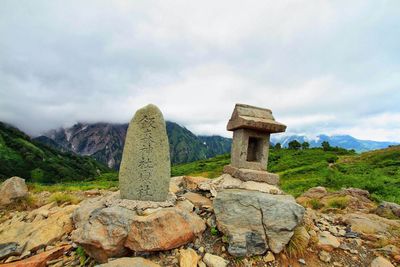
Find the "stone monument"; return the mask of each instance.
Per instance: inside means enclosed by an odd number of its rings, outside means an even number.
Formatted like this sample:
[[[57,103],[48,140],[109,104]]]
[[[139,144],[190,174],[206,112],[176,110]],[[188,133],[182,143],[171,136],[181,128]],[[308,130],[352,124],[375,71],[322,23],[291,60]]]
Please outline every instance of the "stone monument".
[[[119,174],[119,183],[121,198],[123,199],[149,201],[162,202],[167,200],[169,190],[170,174],[170,162],[169,145],[164,118],[161,112],[155,105],[150,104],[137,111],[130,123],[127,131]]]
[[[267,168],[269,147],[270,133],[285,132],[286,126],[276,121],[273,116],[271,110],[243,104],[236,104],[235,108],[227,126],[227,130],[233,131],[233,140],[231,154],[231,165],[225,166],[224,172],[244,181],[250,181],[265,182],[274,185],[278,184],[279,180],[278,175],[266,172]]]
[[[286,195],[278,187],[279,179],[278,175],[267,172],[270,133],[285,132],[286,126],[276,121],[272,115],[271,110],[237,103],[227,126],[228,130],[233,131],[233,140],[231,154],[231,164],[224,167],[224,174],[220,177],[215,179],[216,196],[213,201],[213,205],[217,227],[228,239],[228,252],[232,255],[238,257],[261,255],[269,250],[275,253],[280,253],[288,243],[293,235],[295,229],[301,222],[305,211],[303,207],[297,204],[293,196]]]

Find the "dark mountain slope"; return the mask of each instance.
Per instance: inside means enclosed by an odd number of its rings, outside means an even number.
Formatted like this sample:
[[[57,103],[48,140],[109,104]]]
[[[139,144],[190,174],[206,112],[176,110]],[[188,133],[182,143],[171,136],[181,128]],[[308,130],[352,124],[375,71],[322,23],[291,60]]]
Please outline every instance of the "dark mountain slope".
[[[32,180],[40,182],[58,182],[70,180],[80,180],[92,178],[105,171],[109,171],[108,168],[89,157],[84,157],[70,153],[64,153],[34,140],[16,128],[7,124],[0,122],[0,178],[3,179],[12,176],[19,176],[28,180]],[[46,139],[46,141],[54,145],[52,142]]]
[[[56,130],[52,130],[39,137],[34,139],[38,141],[66,151],[70,151],[82,155],[89,155],[110,167],[117,169],[120,163],[128,124],[92,123],[78,123],[69,128],[61,128]],[[167,121],[166,126],[170,147],[171,160],[173,164],[189,162],[201,159],[212,157],[216,155],[227,153],[230,151],[231,139],[218,136],[200,137],[195,135],[187,129],[175,123]],[[55,142],[48,141],[49,139]]]

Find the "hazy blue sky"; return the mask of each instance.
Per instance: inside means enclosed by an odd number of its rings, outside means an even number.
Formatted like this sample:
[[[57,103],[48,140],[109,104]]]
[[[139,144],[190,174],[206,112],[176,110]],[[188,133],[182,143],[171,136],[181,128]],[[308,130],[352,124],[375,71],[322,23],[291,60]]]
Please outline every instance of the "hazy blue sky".
[[[212,134],[231,135],[224,129],[236,102],[255,105],[272,109],[277,120],[288,125],[288,133],[314,135],[319,133],[334,134],[348,134],[364,139],[400,141],[400,1],[322,1],[264,1],[207,1],[164,1],[53,1],[12,1],[1,0],[0,5],[0,120],[9,122],[34,135],[51,128],[70,125],[78,121],[90,121],[128,122],[137,108],[152,102],[160,107],[166,119],[180,123],[197,134]]]

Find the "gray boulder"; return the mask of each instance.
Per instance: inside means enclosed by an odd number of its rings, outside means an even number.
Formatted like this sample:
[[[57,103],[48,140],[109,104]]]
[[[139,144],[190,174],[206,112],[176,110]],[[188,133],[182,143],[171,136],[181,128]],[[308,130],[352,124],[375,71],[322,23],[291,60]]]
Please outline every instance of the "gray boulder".
[[[22,198],[28,195],[28,189],[25,183],[25,180],[19,177],[14,176],[8,179],[1,184],[0,189],[0,206],[8,205],[18,198]]]
[[[1,260],[10,256],[16,256],[21,255],[22,251],[23,248],[17,243],[15,242],[10,242],[6,243],[0,244],[0,260]]]
[[[259,255],[264,253],[269,249],[278,254],[290,240],[293,234],[293,230],[302,220],[305,211],[303,207],[297,204],[292,196],[286,195],[274,195],[256,191],[252,191],[237,189],[227,189],[217,193],[218,194],[214,201],[214,209],[219,230],[229,237],[229,242],[228,252],[232,255],[237,256],[246,256]]]
[[[135,212],[121,207],[111,207],[109,208],[98,208],[93,210],[88,217],[88,220],[77,225],[78,227],[72,234],[72,240],[82,246],[88,254],[99,262],[106,263],[109,257],[121,257],[128,253],[129,249],[125,248],[124,244],[129,232],[131,223],[136,214]]]
[[[375,212],[377,214],[380,216],[387,216],[392,214],[395,216],[400,218],[400,205],[392,202],[387,202],[383,201],[377,208]]]

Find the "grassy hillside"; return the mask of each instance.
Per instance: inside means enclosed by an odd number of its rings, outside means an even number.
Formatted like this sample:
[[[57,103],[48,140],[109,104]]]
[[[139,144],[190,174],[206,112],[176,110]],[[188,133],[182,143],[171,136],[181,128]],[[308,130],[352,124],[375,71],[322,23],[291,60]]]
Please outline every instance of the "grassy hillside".
[[[5,179],[14,176],[19,176],[29,181],[47,183],[51,183],[75,180],[81,180],[93,178],[97,176],[102,172],[109,171],[108,168],[91,158],[74,155],[70,153],[63,153],[51,148],[47,146],[31,140],[27,135],[15,128],[6,124],[0,122],[0,179]]]
[[[281,182],[281,188],[287,192],[296,196],[310,188],[316,186],[324,186],[331,190],[335,190],[345,187],[355,187],[368,190],[376,200],[385,200],[400,203],[400,146],[357,154],[341,149],[334,149],[331,151],[324,151],[320,149],[293,150],[285,149],[276,150],[271,148],[268,171],[280,174]],[[179,165],[172,167],[173,175],[199,175],[207,177],[215,177],[221,174],[223,166],[229,163],[229,155],[224,155],[210,159]]]

